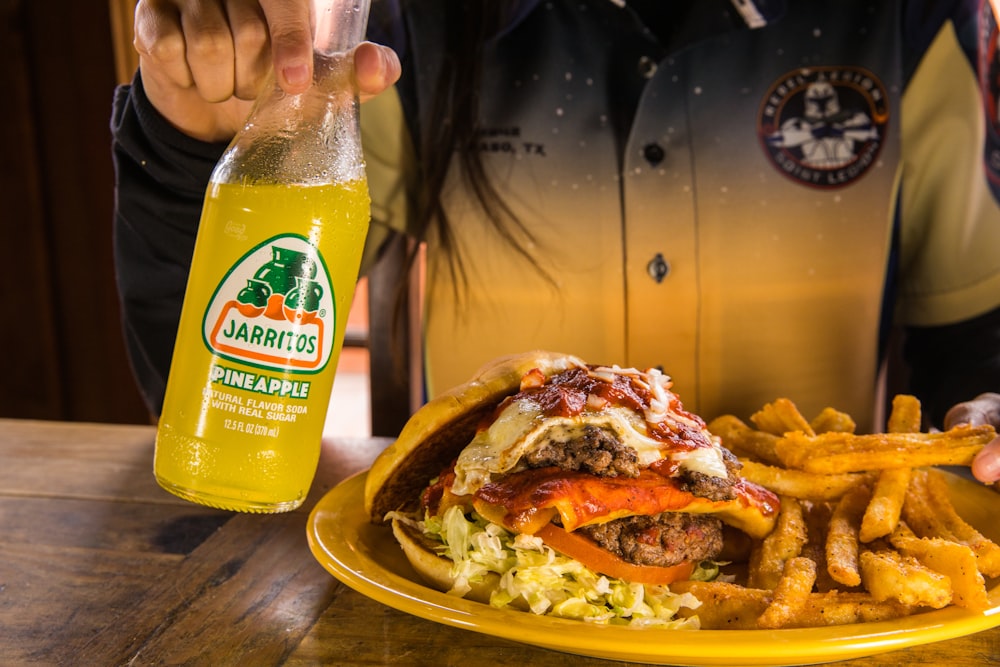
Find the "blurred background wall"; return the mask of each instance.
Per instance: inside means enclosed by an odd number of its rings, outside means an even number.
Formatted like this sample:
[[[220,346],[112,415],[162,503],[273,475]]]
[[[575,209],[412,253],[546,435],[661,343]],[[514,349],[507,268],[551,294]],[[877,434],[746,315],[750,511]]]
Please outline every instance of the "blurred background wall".
[[[129,371],[121,335],[112,261],[111,232],[114,193],[109,124],[113,89],[118,81],[130,79],[135,60],[130,37],[134,0],[0,0],[0,225],[0,355],[0,417],[139,423],[150,421]]]

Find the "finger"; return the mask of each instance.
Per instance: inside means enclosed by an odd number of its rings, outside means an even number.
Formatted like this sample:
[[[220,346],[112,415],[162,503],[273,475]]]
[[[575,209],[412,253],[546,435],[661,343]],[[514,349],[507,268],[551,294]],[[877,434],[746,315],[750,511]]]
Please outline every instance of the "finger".
[[[270,42],[266,18],[258,3],[246,0],[228,0],[226,6],[229,25],[234,45],[234,95],[243,100],[255,99],[271,65]]]
[[[946,429],[959,424],[967,424],[974,425],[991,424],[995,426],[1000,426],[1000,394],[989,392],[978,395],[972,400],[957,404],[946,413],[944,423]]]
[[[233,97],[235,85],[235,56],[233,38],[226,16],[220,4],[207,3],[191,3],[181,15],[181,25],[185,36],[186,58],[198,91],[205,100],[211,102],[221,102]]]
[[[186,51],[179,10],[171,3],[147,0],[138,0],[134,17],[134,47],[140,56],[144,70],[155,70],[147,73],[152,77],[168,81],[180,88],[192,87],[194,81],[185,56]]]
[[[980,481],[986,483],[992,483],[1000,481],[1000,438],[995,439],[976,455],[973,461],[971,468],[974,477]]]
[[[401,67],[398,55],[390,48],[370,42],[363,42],[355,49],[355,71],[360,97],[366,99],[379,94],[395,83],[400,77]]]
[[[312,33],[309,3],[303,0],[261,0],[261,6],[268,22],[272,51],[274,69],[278,83],[287,93],[294,94],[303,92],[311,85],[313,61]]]

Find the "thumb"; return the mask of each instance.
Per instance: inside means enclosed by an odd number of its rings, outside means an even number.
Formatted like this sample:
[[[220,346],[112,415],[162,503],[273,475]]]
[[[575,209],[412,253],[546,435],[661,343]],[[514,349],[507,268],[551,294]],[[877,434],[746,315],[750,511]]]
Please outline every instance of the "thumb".
[[[274,71],[279,86],[286,92],[292,94],[301,93],[308,89],[312,81],[313,58],[312,29],[310,18],[310,2],[306,0],[261,0],[261,6],[267,20],[270,36]]]
[[[971,470],[974,476],[983,483],[994,483],[1000,481],[1000,438],[996,438],[975,456],[971,466]]]

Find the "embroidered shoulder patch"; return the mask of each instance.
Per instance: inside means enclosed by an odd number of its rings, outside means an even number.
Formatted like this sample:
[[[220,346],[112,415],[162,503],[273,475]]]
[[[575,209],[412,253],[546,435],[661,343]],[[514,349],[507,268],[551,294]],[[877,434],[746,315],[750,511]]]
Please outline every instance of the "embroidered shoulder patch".
[[[884,86],[871,72],[859,67],[832,66],[796,69],[785,74],[774,83],[763,98],[758,112],[757,131],[762,147],[776,169],[792,180],[817,188],[840,188],[860,179],[874,163],[883,144],[889,117],[888,100]]]
[[[979,17],[978,30],[979,85],[983,101],[987,132],[984,149],[984,165],[991,189],[996,197],[1000,200],[1000,33],[998,29],[996,17],[991,8],[991,3],[983,3]]]

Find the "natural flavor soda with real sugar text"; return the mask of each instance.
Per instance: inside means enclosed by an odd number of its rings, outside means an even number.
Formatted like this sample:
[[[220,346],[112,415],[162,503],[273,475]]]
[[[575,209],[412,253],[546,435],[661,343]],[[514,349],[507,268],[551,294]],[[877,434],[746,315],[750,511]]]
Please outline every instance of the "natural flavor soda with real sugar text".
[[[206,198],[192,271],[189,278],[156,445],[155,474],[160,484],[181,497],[218,508],[255,512],[273,512],[291,510],[303,501],[316,470],[327,408],[369,220],[369,196],[365,179],[323,185],[211,184]]]

